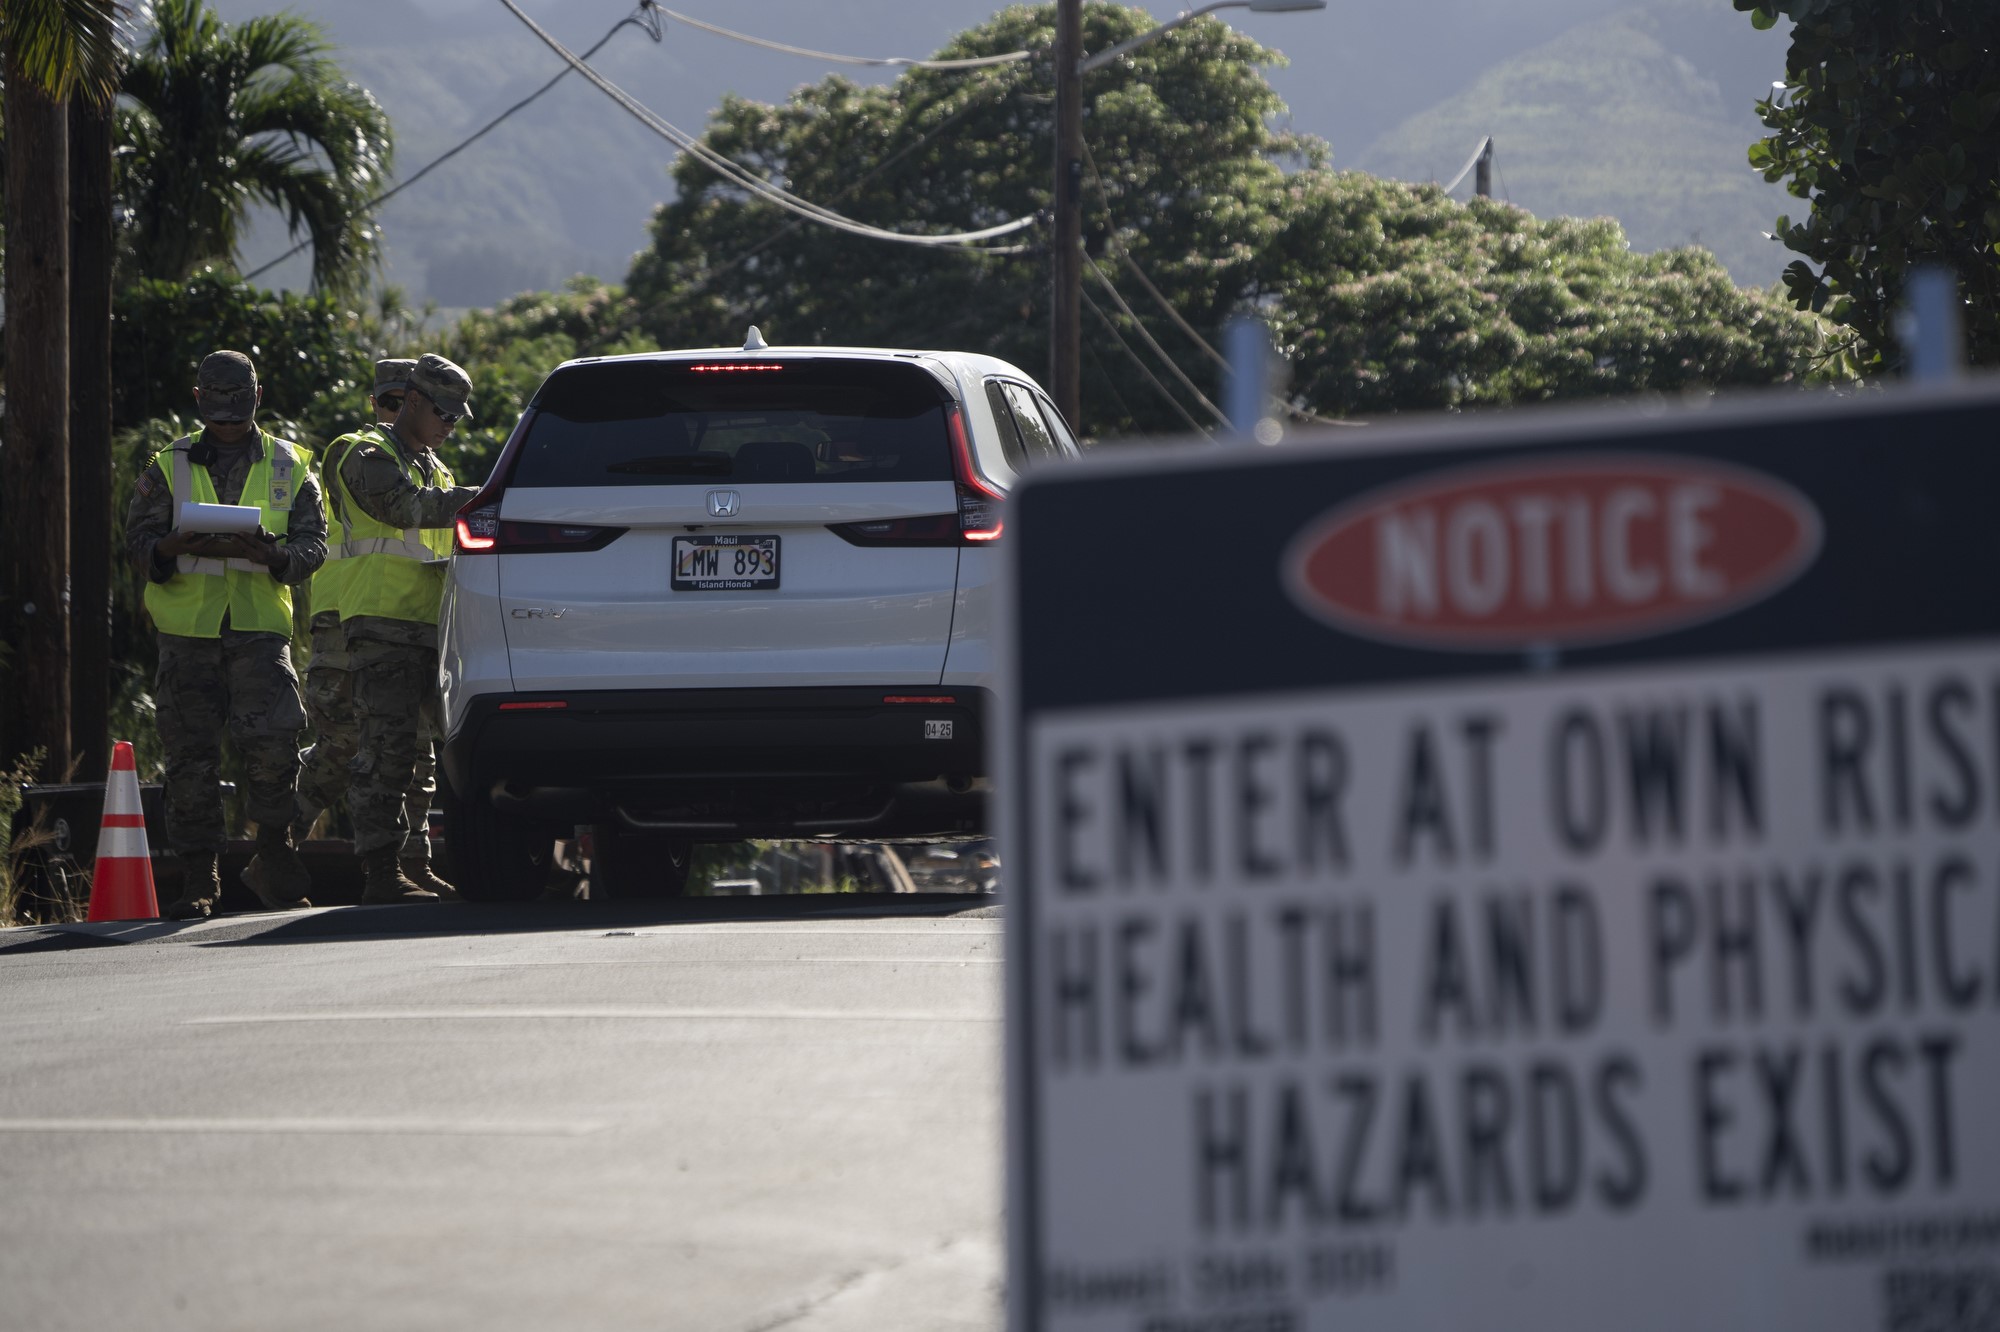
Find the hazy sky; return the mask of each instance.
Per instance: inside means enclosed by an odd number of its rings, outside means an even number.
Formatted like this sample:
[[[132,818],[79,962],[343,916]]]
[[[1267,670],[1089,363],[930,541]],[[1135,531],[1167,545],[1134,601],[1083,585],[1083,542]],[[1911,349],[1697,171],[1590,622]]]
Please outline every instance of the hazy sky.
[[[1296,127],[1329,140],[1338,159],[1353,160],[1380,132],[1450,95],[1491,64],[1548,40],[1576,22],[1627,7],[1632,0],[1332,0],[1324,11],[1270,14],[1225,9],[1218,16],[1290,57],[1292,65],[1270,76],[1292,108]],[[932,53],[955,33],[984,21],[1001,7],[995,0],[676,0],[671,7],[694,17],[788,43],[852,55],[919,56]],[[831,71],[818,62],[754,48],[672,23],[668,39],[681,59],[684,95],[706,107],[725,90],[768,101]],[[345,40],[379,39],[390,13],[408,3],[436,20],[486,35],[513,29],[528,53],[540,48],[496,0],[292,0],[288,7],[323,21]],[[630,7],[628,0],[525,0],[523,6],[566,41],[588,42]],[[231,19],[274,8],[270,0],[223,0],[216,6]],[[1163,21],[1182,11],[1178,3],[1140,5]],[[842,71],[858,79],[889,76],[851,67]],[[672,120],[688,109],[659,107]]]
[[[465,288],[439,276],[439,263],[490,271],[498,284],[544,285],[579,267],[616,279],[644,238],[651,202],[668,197],[671,153],[579,80],[571,79],[380,214],[391,238],[390,280],[433,294]],[[1639,0],[1332,0],[1325,10],[1274,14],[1225,9],[1217,15],[1290,59],[1268,76],[1291,109],[1292,127],[1328,141],[1336,166],[1359,167],[1370,144],[1403,121],[1459,94],[1493,65],[1549,41],[1579,23],[1626,10]],[[349,52],[351,70],[378,94],[396,118],[399,172],[421,164],[562,67],[497,0],[290,0],[289,7],[323,24]],[[726,93],[774,103],[833,72],[861,81],[887,80],[895,70],[843,66],[746,45],[669,20],[660,45],[628,28],[594,62],[669,121],[697,133]],[[673,10],[797,46],[861,56],[924,56],[999,10],[998,0],[671,0]],[[559,39],[580,51],[632,10],[632,0],[520,0]],[[275,215],[260,217],[243,249],[249,265],[288,246]],[[525,244],[546,256],[550,273],[529,272],[481,249]],[[231,22],[279,7],[284,0],[210,0]],[[1479,136],[1469,129],[1464,149],[1439,150],[1452,160],[1417,163],[1419,176],[1449,176]],[[299,258],[265,278],[285,286],[303,282],[307,268]],[[1162,22],[1181,11],[1176,2],[1141,5]],[[579,125],[592,127],[588,145],[563,139]],[[1647,0],[1721,8],[1727,0]],[[1754,136],[1745,94],[1744,144]],[[460,197],[478,177],[487,192]],[[458,218],[487,223],[458,230]]]

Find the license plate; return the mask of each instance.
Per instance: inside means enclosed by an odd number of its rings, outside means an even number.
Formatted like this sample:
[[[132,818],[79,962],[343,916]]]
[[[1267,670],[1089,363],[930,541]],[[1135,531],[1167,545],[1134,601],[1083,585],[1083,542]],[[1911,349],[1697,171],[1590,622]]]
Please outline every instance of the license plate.
[[[677,591],[766,590],[779,587],[779,536],[703,535],[674,537],[671,588]]]

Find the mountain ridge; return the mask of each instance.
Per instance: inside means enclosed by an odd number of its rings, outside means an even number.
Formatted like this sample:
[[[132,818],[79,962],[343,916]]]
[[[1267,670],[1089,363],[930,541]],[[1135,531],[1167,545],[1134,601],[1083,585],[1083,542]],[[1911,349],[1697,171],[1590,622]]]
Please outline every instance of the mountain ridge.
[[[1288,53],[1290,66],[1267,71],[1299,130],[1327,140],[1335,163],[1421,181],[1455,170],[1482,134],[1497,133],[1502,182],[1533,211],[1619,215],[1639,248],[1715,239],[1739,281],[1765,282],[1783,265],[1774,245],[1769,273],[1742,232],[1771,224],[1783,192],[1750,177],[1742,155],[1759,130],[1747,107],[1754,88],[1783,72],[1782,38],[1756,32],[1722,0],[1509,0],[1435,0],[1419,24],[1401,0],[1344,0],[1323,13],[1224,16],[1259,41]],[[670,195],[671,150],[574,76],[382,210],[389,282],[450,307],[489,305],[521,290],[552,287],[579,270],[617,281],[647,238],[651,210]],[[397,171],[405,177],[560,70],[562,64],[493,0],[295,0],[292,8],[326,27],[349,76],[379,96],[398,130]],[[1684,61],[1682,95],[1697,111],[1651,100],[1697,146],[1663,154],[1658,166],[1674,178],[1657,192],[1697,203],[1677,210],[1603,173],[1577,172],[1560,190],[1546,180],[1536,141],[1571,142],[1560,116],[1502,115],[1508,104],[1482,92],[1499,71],[1582,32],[1595,32],[1586,60],[1610,54],[1637,61],[1654,80]],[[659,46],[627,27],[594,63],[682,129],[699,133],[724,91],[779,102],[795,87],[836,72],[865,83],[893,77],[893,70],[829,66],[737,43],[669,21]],[[691,16],[812,48],[870,55],[923,55],[993,14],[991,0],[761,0],[755,7],[712,0],[676,0]],[[585,49],[630,10],[622,0],[521,0],[523,6],[572,49]],[[250,269],[291,245],[273,213],[255,219],[243,255]],[[272,0],[213,0],[230,22],[274,9]],[[260,279],[300,287],[308,269],[300,256]],[[1513,97],[1535,92],[1514,74]],[[1148,6],[1163,21],[1176,7]]]

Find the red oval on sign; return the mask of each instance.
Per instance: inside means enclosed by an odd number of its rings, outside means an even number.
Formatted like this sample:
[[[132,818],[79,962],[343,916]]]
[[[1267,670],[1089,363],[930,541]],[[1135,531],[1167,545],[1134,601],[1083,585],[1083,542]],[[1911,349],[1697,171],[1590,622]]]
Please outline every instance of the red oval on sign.
[[[1307,611],[1351,633],[1401,644],[1474,652],[1630,640],[1716,618],[1773,594],[1803,571],[1817,553],[1821,531],[1819,516],[1802,494],[1772,478],[1717,462],[1652,456],[1581,455],[1460,468],[1372,492],[1329,514],[1294,540],[1287,559],[1292,595]]]

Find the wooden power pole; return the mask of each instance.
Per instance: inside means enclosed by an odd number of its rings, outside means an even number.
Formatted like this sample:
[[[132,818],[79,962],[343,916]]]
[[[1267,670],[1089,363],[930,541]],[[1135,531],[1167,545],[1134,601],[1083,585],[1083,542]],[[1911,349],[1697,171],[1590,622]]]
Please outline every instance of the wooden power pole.
[[[38,748],[46,751],[42,780],[59,780],[68,770],[70,755],[68,372],[69,360],[69,301],[68,120],[65,105],[39,88],[9,49],[5,54],[6,198],[7,231],[4,267],[6,402],[0,469],[4,469],[0,518],[0,640],[6,647],[5,677],[0,677],[0,761]]]
[[[1082,0],[1057,0],[1057,24],[1053,56],[1055,67],[1055,130],[1053,222],[1051,244],[1051,352],[1050,385],[1053,401],[1073,430],[1080,433],[1080,323],[1082,268],[1081,188],[1083,163],[1081,76],[1078,68],[1082,55]]]
[[[112,587],[115,567],[123,561],[114,552],[111,343],[113,239],[112,209],[113,107],[79,95],[69,105],[70,219],[70,574],[72,601],[71,742],[80,777],[95,781],[108,770]]]

